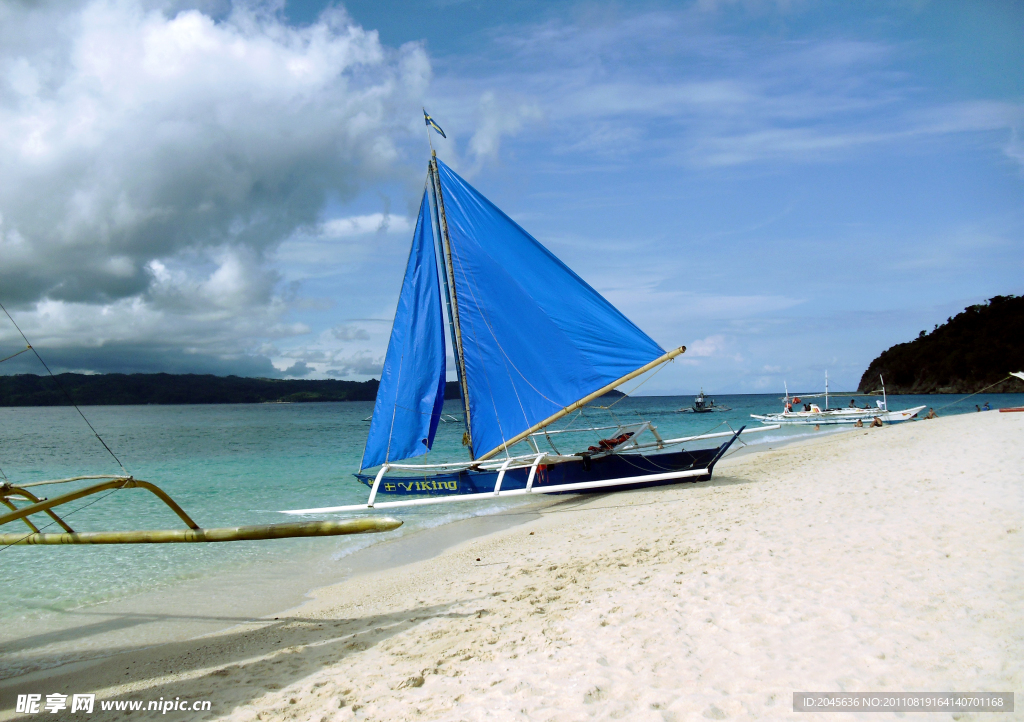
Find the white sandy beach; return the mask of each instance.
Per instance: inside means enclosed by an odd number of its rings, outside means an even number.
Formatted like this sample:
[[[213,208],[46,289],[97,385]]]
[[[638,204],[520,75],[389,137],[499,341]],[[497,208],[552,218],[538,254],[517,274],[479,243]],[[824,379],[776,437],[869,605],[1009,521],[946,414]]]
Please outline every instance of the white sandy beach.
[[[460,544],[439,556],[326,587],[300,608],[200,638],[116,655],[99,665],[57,668],[0,684],[4,719],[12,717],[15,693],[96,692],[104,699],[210,699],[212,712],[120,715],[171,719],[338,720],[817,719],[827,715],[792,712],[795,691],[1022,691],[1024,673],[1024,415],[990,412],[842,434],[722,462],[712,482],[568,499],[526,523]],[[845,719],[889,719],[893,714],[842,714]],[[1015,715],[980,713],[956,719],[1009,719]],[[168,609],[188,610],[188,599],[167,599]],[[914,720],[954,718],[947,714],[912,714]],[[97,719],[117,719],[116,712],[96,712]]]

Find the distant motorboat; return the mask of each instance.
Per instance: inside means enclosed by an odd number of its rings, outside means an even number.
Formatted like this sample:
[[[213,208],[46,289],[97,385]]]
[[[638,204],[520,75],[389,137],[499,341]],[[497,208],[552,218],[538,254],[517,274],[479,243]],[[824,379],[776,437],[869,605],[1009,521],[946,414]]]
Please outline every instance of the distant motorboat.
[[[695,398],[692,406],[677,410],[681,413],[704,413],[729,411],[732,410],[728,407],[716,405],[713,399],[708,399],[701,388],[699,395]]]

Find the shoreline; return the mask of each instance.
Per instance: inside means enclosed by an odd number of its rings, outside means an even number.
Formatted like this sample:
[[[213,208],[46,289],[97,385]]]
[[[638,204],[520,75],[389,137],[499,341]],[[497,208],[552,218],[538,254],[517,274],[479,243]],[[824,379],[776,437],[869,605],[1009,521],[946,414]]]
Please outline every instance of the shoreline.
[[[286,616],[309,603],[320,589],[348,581],[358,576],[428,560],[461,543],[478,539],[535,519],[542,509],[565,504],[590,495],[558,495],[518,501],[505,510],[449,521],[385,539],[370,534],[358,539],[366,544],[338,557],[338,549],[303,552],[301,560],[317,568],[298,573],[282,567],[280,562],[250,563],[237,570],[208,569],[148,591],[135,591],[126,595],[53,612],[43,618],[28,620],[26,634],[10,639],[0,636],[0,691],[11,681],[44,678],[64,668],[84,669],[125,651],[105,652],[105,645],[129,646],[138,651],[205,637],[273,616]],[[816,442],[848,430],[841,427],[764,441],[755,435],[746,446],[734,446],[715,468],[717,474],[732,461],[782,448]],[[188,615],[168,614],[166,598],[189,598],[190,604]],[[254,577],[262,580],[258,589],[238,590]],[[229,617],[218,611],[228,604],[235,610]],[[28,660],[17,655],[28,652],[37,655]],[[25,640],[46,641],[41,648]]]
[[[101,668],[57,668],[0,684],[5,700],[16,691],[94,691],[107,698],[212,698],[215,716],[240,720],[326,717],[330,719],[458,718],[515,718],[519,709],[580,716],[660,710],[718,718],[788,714],[791,692],[803,689],[869,690],[956,689],[1011,691],[1023,681],[1024,633],[1018,604],[1024,592],[1024,572],[1020,568],[1024,419],[994,413],[950,417],[852,434],[832,434],[724,459],[712,481],[617,493],[573,496],[504,528],[447,545],[436,556],[421,548],[401,566],[377,569],[313,591],[310,599],[273,619],[255,619],[199,638],[129,652]],[[123,672],[112,669],[120,658],[132,661]]]
[[[380,540],[365,534],[366,544],[339,557],[337,549],[304,553],[298,562],[316,566],[296,573],[290,564],[285,568],[279,561],[248,564],[236,571],[209,570],[195,577],[178,580],[158,588],[64,610],[28,623],[28,632],[13,638],[0,637],[0,691],[13,681],[43,678],[64,668],[84,669],[126,652],[108,652],[106,645],[128,646],[136,650],[150,649],[173,643],[182,643],[270,617],[287,615],[313,600],[318,590],[367,574],[427,560],[462,542],[526,523],[537,516],[538,510],[560,501],[542,498],[513,507],[511,511],[468,517],[414,530],[410,533]],[[189,599],[188,614],[172,614],[167,599]],[[255,589],[238,590],[254,578],[261,580]],[[226,606],[233,608],[230,616],[220,611]]]

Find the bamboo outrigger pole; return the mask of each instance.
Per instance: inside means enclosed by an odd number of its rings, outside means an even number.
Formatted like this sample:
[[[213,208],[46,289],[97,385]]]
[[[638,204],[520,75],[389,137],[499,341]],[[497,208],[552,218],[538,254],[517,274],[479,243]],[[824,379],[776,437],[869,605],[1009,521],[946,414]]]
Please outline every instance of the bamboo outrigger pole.
[[[685,352],[686,346],[681,346],[670,351],[651,362],[628,374],[614,381],[557,412],[551,416],[536,424],[483,455],[477,457],[476,461],[482,461],[490,458],[517,443],[527,438],[532,434],[582,407],[623,383],[644,373],[663,363],[671,360]]]
[[[0,502],[12,511],[0,516],[0,526],[21,519],[28,527],[28,533],[0,533],[0,545],[113,544],[218,542],[260,540],[301,537],[329,536],[390,531],[402,525],[402,521],[389,517],[372,517],[339,521],[315,521],[203,529],[163,491],[151,483],[129,477],[102,477],[92,476],[33,483],[26,486],[76,481],[85,478],[104,478],[108,480],[50,499],[40,499],[24,488],[6,483],[0,484]],[[53,512],[53,508],[96,493],[139,487],[151,492],[167,505],[187,525],[187,529],[97,532],[76,532],[62,519]],[[37,513],[45,513],[64,529],[64,533],[42,533],[28,517]],[[12,503],[12,497],[30,501],[29,505],[19,508]]]
[[[129,544],[154,543],[191,543],[266,540],[284,538],[327,536],[381,532],[395,529],[402,525],[401,521],[391,517],[367,517],[340,521],[319,521],[202,529],[61,533],[0,534],[0,545]]]

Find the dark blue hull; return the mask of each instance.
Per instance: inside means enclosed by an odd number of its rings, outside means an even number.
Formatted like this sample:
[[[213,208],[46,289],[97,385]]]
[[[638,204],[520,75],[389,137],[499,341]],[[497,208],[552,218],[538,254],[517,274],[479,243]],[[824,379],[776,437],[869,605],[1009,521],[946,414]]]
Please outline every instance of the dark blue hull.
[[[679,483],[683,481],[704,481],[710,479],[713,467],[737,437],[733,436],[719,447],[710,449],[651,454],[616,454],[596,458],[582,457],[578,460],[538,466],[533,488],[540,489],[547,486],[640,477],[695,470],[708,469],[706,474],[677,479],[642,481],[596,488],[593,492],[603,493],[627,488],[632,489]],[[444,496],[493,492],[499,474],[497,470],[464,470],[421,475],[387,474],[382,478],[377,496]],[[526,489],[530,468],[507,469],[502,481],[501,490]],[[376,474],[355,474],[362,483],[372,487]],[[564,493],[586,493],[569,491]]]

